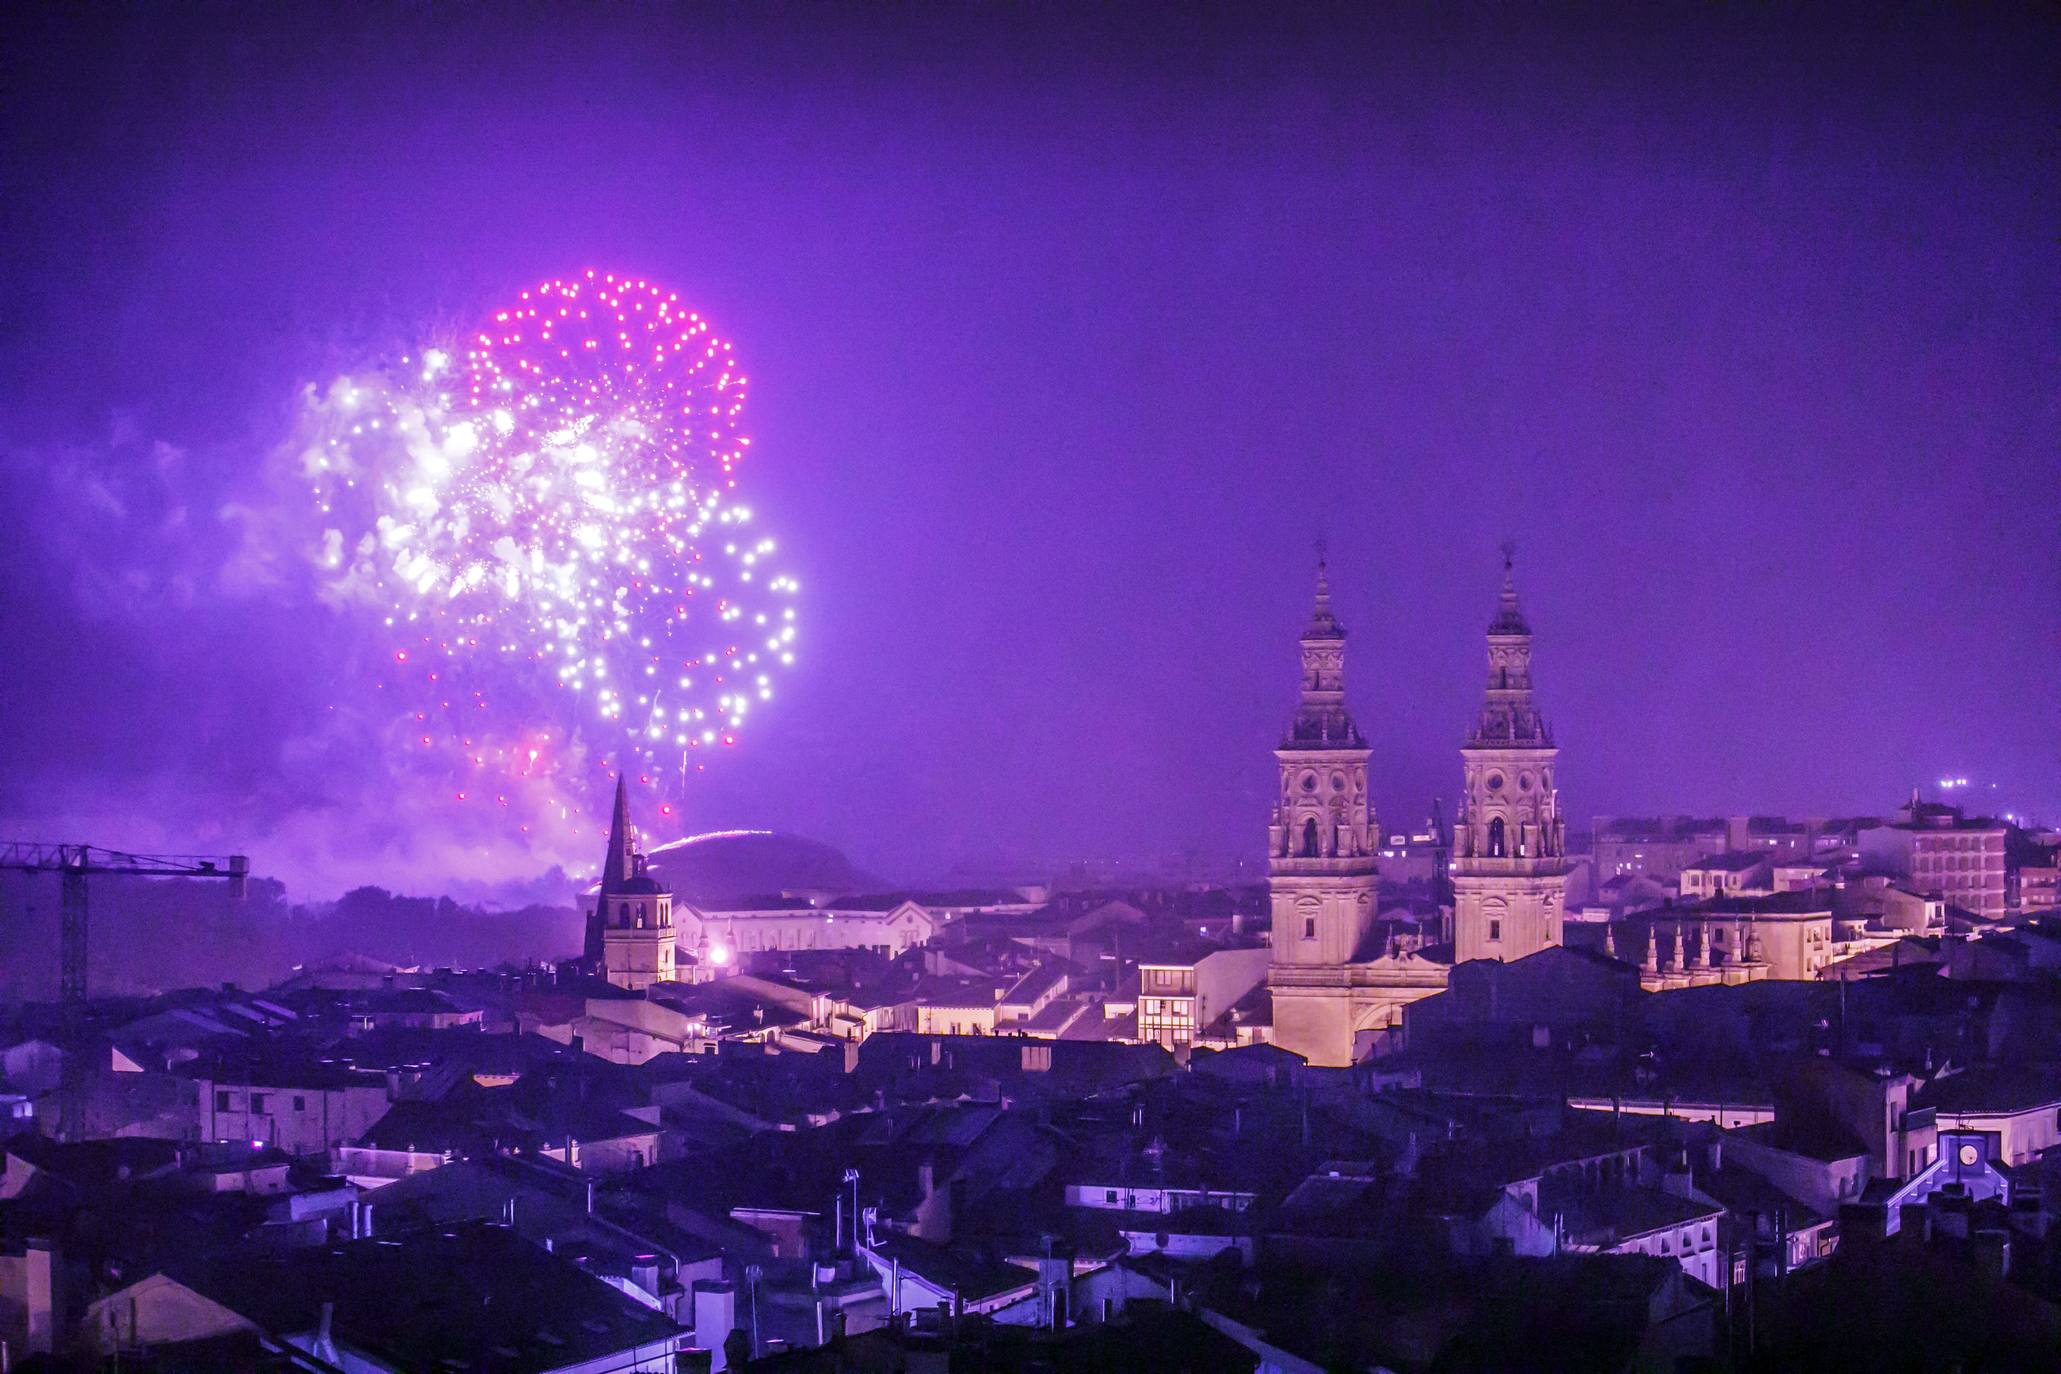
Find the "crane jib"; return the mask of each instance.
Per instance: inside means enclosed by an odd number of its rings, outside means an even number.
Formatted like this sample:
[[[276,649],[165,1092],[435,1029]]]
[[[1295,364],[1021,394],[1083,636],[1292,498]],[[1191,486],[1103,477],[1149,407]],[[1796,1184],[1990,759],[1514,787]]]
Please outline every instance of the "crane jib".
[[[249,866],[248,856],[151,855],[130,853],[83,844],[18,841],[0,841],[0,871],[49,872],[60,874],[60,996],[66,1003],[85,1000],[88,964],[87,929],[87,879],[88,875],[211,878],[228,879],[232,900],[246,895]]]

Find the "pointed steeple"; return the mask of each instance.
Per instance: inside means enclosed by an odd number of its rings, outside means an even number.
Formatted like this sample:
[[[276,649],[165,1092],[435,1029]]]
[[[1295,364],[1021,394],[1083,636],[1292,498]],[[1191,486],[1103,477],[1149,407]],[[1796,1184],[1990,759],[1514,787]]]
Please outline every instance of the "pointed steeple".
[[[1531,628],[1521,609],[1514,581],[1514,541],[1503,543],[1504,576],[1497,614],[1488,627],[1488,676],[1482,712],[1470,740],[1470,746],[1500,746],[1506,744],[1550,746],[1551,735],[1537,711],[1532,692],[1531,661]]]
[[[626,776],[620,772],[617,777],[612,820],[606,856],[601,881],[603,893],[617,890],[635,875],[635,838],[630,816]]]
[[[1328,581],[1328,566],[1324,544],[1320,541],[1317,547],[1316,589],[1311,619],[1302,636],[1305,640],[1316,639],[1343,639],[1346,632],[1332,611]]]
[[[1530,635],[1531,629],[1521,609],[1514,581],[1514,555],[1516,548],[1515,541],[1506,540],[1502,546],[1504,558],[1504,574],[1497,614],[1489,628],[1489,634],[1496,636]]]
[[[1359,748],[1364,742],[1344,705],[1344,654],[1346,631],[1332,610],[1324,548],[1319,542],[1316,589],[1311,619],[1299,638],[1302,673],[1300,701],[1284,747],[1321,748]]]
[[[610,898],[629,890],[641,867],[630,812],[626,776],[618,773],[607,850],[600,876],[597,899],[587,918],[583,957],[590,970],[598,972],[603,968],[605,952],[605,931]]]

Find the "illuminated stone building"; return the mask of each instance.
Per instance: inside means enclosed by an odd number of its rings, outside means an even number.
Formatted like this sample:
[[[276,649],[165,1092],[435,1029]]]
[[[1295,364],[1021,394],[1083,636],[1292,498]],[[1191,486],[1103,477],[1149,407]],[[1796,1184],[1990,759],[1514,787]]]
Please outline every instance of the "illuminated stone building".
[[[1861,830],[1858,843],[1862,862],[1867,871],[1895,875],[1920,892],[1935,892],[1985,922],[2002,919],[2006,908],[2006,826],[2002,821],[1967,817],[1959,807],[1921,801],[1915,791],[1909,803],[1899,810],[1893,821]]]
[[[1367,783],[1370,753],[1344,702],[1345,630],[1334,615],[1321,563],[1313,617],[1301,638],[1301,689],[1295,716],[1276,755],[1279,785],[1268,837],[1274,944],[1267,982],[1273,999],[1274,1042],[1320,1065],[1350,1064],[1373,1036],[1400,1026],[1404,1006],[1443,989],[1455,960],[1517,959],[1561,943],[1568,864],[1555,776],[1557,749],[1532,697],[1530,629],[1519,606],[1507,549],[1504,586],[1488,635],[1489,676],[1479,720],[1462,750],[1464,794],[1453,837],[1454,942],[1428,942],[1421,928],[1378,919],[1379,837]]]
[[[1399,1025],[1402,1006],[1445,987],[1446,961],[1387,937],[1378,919],[1379,833],[1369,793],[1368,765],[1371,753],[1344,703],[1345,630],[1331,608],[1326,570],[1320,561],[1314,611],[1301,639],[1301,684],[1298,704],[1287,734],[1275,752],[1279,784],[1268,832],[1272,943],[1268,982],[1273,1004],[1274,1042],[1318,1065],[1351,1064],[1359,1035]]]
[[[1488,630],[1488,677],[1481,714],[1463,754],[1464,794],[1455,829],[1453,865],[1455,960],[1516,960],[1561,943],[1568,864],[1555,775],[1558,750],[1534,699],[1531,669],[1531,632],[1515,591],[1511,546],[1506,546],[1503,584],[1498,611]]]
[[[589,959],[612,984],[635,991],[675,979],[675,939],[671,894],[648,873],[644,854],[639,851],[631,821],[625,779],[618,777],[608,848],[595,907],[589,917],[586,945]]]

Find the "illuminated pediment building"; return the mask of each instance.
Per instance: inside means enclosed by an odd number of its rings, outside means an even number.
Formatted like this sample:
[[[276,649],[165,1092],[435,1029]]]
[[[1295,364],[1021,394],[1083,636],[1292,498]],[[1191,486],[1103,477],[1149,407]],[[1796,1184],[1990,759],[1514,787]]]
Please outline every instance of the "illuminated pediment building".
[[[1273,934],[1268,983],[1273,1003],[1273,1041],[1320,1066],[1351,1064],[1371,1038],[1400,1025],[1403,1006],[1444,989],[1454,957],[1514,960],[1560,942],[1565,879],[1564,832],[1553,776],[1557,751],[1532,698],[1529,627],[1517,602],[1510,556],[1506,549],[1504,588],[1489,634],[1489,676],[1481,716],[1462,753],[1465,793],[1455,832],[1453,943],[1436,942],[1419,926],[1379,919],[1379,834],[1369,787],[1371,753],[1345,702],[1345,630],[1331,607],[1326,567],[1320,561],[1314,610],[1300,640],[1301,684],[1295,715],[1276,753],[1279,786],[1268,832]]]

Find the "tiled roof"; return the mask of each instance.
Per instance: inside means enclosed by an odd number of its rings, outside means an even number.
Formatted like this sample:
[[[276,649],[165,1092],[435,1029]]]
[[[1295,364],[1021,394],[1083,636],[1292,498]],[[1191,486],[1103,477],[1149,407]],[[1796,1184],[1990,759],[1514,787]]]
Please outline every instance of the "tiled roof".
[[[871,1248],[884,1262],[899,1262],[902,1268],[942,1291],[954,1293],[967,1302],[977,1302],[1035,1286],[1038,1276],[1027,1268],[958,1248],[939,1245],[910,1236],[894,1235],[879,1239]]]
[[[390,1368],[429,1370],[491,1369],[516,1374],[578,1366],[640,1346],[648,1348],[680,1336],[682,1328],[590,1274],[499,1226],[473,1225],[296,1250],[277,1258],[245,1258],[174,1278],[269,1332],[284,1335],[314,1332],[324,1304],[333,1304],[333,1335],[340,1348],[361,1350]]]
[[[1913,1105],[1933,1107],[1951,1113],[2017,1112],[2046,1107],[2061,1107],[2061,1071],[2050,1067],[2025,1066],[1988,1069],[1972,1069],[1935,1078],[1916,1093]]]
[[[1608,1246],[1630,1238],[1715,1217],[1724,1210],[1717,1205],[1690,1200],[1656,1188],[1630,1187],[1603,1189],[1549,1201],[1541,1198],[1541,1212],[1559,1212],[1569,1237],[1578,1242]]]

